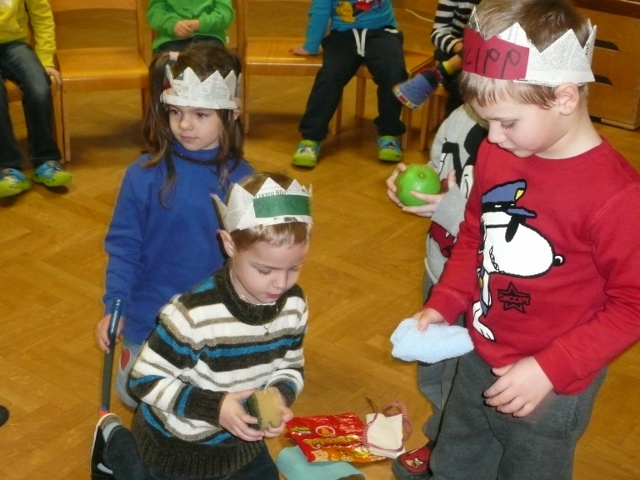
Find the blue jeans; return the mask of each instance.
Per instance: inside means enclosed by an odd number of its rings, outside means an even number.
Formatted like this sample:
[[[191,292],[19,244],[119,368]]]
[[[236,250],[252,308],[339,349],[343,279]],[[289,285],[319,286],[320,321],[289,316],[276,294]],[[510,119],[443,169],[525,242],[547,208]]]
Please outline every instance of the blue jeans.
[[[279,480],[278,470],[265,445],[253,460],[236,472],[221,476],[204,478],[176,477],[169,476],[151,468],[144,464],[137,453],[135,441],[130,430],[123,427],[113,432],[106,446],[105,453],[105,460],[107,464],[113,471],[115,480]]]
[[[0,168],[11,168],[22,169],[23,157],[14,133],[9,112],[8,98],[4,80],[9,79],[18,85],[23,92],[22,101],[27,127],[29,151],[31,160],[35,168],[48,161],[61,159],[61,153],[54,139],[52,119],[53,113],[53,102],[50,87],[51,80],[33,50],[31,46],[21,41],[14,41],[0,44],[0,130]]]

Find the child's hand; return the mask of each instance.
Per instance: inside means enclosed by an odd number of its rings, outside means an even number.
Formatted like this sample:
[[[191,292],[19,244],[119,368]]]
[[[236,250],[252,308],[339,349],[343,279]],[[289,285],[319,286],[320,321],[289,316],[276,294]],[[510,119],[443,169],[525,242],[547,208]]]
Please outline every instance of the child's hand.
[[[425,331],[430,324],[441,324],[446,323],[445,319],[440,313],[435,310],[431,308],[425,308],[411,317],[418,320],[418,324],[417,329],[420,331]]]
[[[257,420],[246,412],[243,403],[256,389],[248,390],[227,393],[224,398],[220,409],[219,422],[220,426],[235,436],[245,441],[258,441],[265,437],[265,432],[253,428],[249,425],[257,424]]]
[[[201,23],[199,19],[194,19],[192,20],[187,20],[187,23],[193,32],[195,33],[199,31],[201,26]]]
[[[53,81],[57,84],[59,85],[63,82],[62,81],[61,75],[58,70],[53,67],[44,67],[47,74],[51,77],[53,77]]]
[[[396,196],[397,188],[395,184],[395,181],[399,173],[403,171],[408,167],[403,163],[401,162],[397,164],[396,169],[392,173],[390,177],[386,179],[387,193],[388,197],[398,206],[401,208],[405,207],[403,205]]]
[[[388,197],[405,212],[414,214],[418,216],[430,218],[434,213],[447,190],[443,190],[443,193],[435,195],[416,192],[411,192],[415,197],[425,202],[425,205],[415,206],[404,206],[399,200],[396,195],[397,189],[395,185],[395,180],[398,174],[406,169],[405,164],[399,163],[393,173],[386,181]],[[447,176],[447,189],[456,185],[455,172],[453,169]]]
[[[287,406],[283,396],[279,391],[281,420],[280,426],[274,427],[269,426],[265,431],[265,437],[269,438],[273,438],[279,436],[284,432],[286,427],[286,423],[294,417],[293,413]]]
[[[96,327],[95,332],[97,342],[100,349],[105,353],[109,353],[111,345],[109,344],[108,329],[109,323],[111,318],[111,314],[108,314],[99,321]],[[125,320],[124,317],[121,317],[118,324],[116,335],[116,344],[120,342],[120,335],[123,328]]]
[[[307,51],[302,47],[304,46],[297,46],[290,49],[289,52],[295,55],[301,56],[305,56],[316,55]]]
[[[488,389],[484,393],[487,405],[494,406],[500,413],[511,414],[515,417],[524,417],[533,411],[546,395],[553,391],[553,385],[536,360],[532,357],[526,357],[510,365],[492,369],[493,373],[500,378]]]
[[[174,27],[173,33],[176,37],[183,38],[187,38],[193,36],[194,32],[191,25],[192,20],[179,20]]]

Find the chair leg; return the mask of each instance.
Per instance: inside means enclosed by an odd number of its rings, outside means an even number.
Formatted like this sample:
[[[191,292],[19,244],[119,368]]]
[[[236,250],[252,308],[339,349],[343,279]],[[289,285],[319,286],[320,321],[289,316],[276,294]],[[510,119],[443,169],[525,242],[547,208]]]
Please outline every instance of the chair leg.
[[[402,149],[406,149],[409,143],[411,135],[412,125],[412,116],[413,110],[407,107],[403,107],[402,112],[402,120],[406,128],[406,132],[401,137],[400,141]]]
[[[67,99],[67,95],[63,84],[60,90],[61,105],[62,115],[62,130],[64,141],[63,140],[64,147],[63,147],[65,158],[65,162],[71,162],[70,136],[69,119],[69,109]]]
[[[363,118],[365,110],[366,92],[366,78],[357,77],[356,82],[356,95],[355,114],[357,118]]]
[[[67,157],[64,136],[63,116],[61,94],[62,86],[54,81],[52,79],[51,88],[53,103],[53,126],[56,142],[61,152],[62,159],[60,160],[64,163],[68,162],[69,158]]]
[[[342,109],[343,103],[341,99],[339,104],[329,126],[329,131],[331,135],[335,135],[339,134],[341,130],[342,114]]]

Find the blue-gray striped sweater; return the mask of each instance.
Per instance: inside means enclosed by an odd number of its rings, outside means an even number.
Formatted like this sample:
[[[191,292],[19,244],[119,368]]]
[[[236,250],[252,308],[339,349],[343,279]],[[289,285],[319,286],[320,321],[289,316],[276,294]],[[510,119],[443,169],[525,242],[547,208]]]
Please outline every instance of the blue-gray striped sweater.
[[[161,310],[159,324],[143,347],[133,368],[129,385],[132,391],[142,401],[135,415],[133,430],[140,456],[146,464],[169,475],[196,477],[227,475],[249,463],[263,446],[263,442],[246,442],[230,434],[218,425],[221,402],[227,392],[276,386],[290,406],[303,388],[303,368],[304,362],[302,344],[307,322],[307,307],[303,291],[296,284],[273,305],[252,305],[241,299],[230,284],[228,264],[210,278],[184,294],[176,297]]]

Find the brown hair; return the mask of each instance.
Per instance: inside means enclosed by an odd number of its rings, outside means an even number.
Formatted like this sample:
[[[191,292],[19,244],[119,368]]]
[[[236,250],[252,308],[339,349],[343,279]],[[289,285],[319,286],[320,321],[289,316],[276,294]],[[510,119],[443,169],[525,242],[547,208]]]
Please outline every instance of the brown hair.
[[[254,244],[258,242],[264,242],[272,246],[295,245],[304,245],[308,243],[310,239],[311,229],[311,224],[300,222],[291,222],[273,225],[259,226],[234,231],[230,233],[233,241],[236,247],[240,252],[248,249]],[[289,187],[294,179],[284,174],[276,173],[260,172],[249,176],[238,184],[254,196],[260,189],[267,179],[271,179],[285,189]]]
[[[172,60],[168,52],[158,54],[154,57],[149,68],[150,101],[142,123],[142,134],[149,153],[149,159],[143,166],[151,167],[165,161],[168,173],[160,192],[160,203],[165,206],[165,199],[175,185],[176,173],[172,158],[172,143],[174,138],[170,128],[168,106],[160,101],[165,84],[167,65],[175,77],[190,67],[201,81],[217,71],[225,78],[232,70],[239,77],[241,69],[239,59],[224,48],[204,43],[190,45],[180,52],[176,60]],[[213,160],[220,183],[224,188],[228,183],[230,172],[237,167],[243,155],[243,128],[235,112],[229,109],[214,110],[220,119],[221,127],[218,153]]]
[[[486,38],[498,35],[517,22],[527,34],[530,41],[541,51],[549,46],[569,30],[573,30],[582,45],[586,43],[590,32],[587,19],[574,9],[568,0],[484,0],[475,8],[481,35]],[[463,71],[460,76],[459,86],[461,94],[465,102],[473,101],[482,106],[501,100],[513,99],[524,104],[532,104],[548,109],[555,99],[555,87],[537,85],[514,81],[488,78],[472,73]],[[586,95],[586,85],[581,85],[580,90],[581,94]]]

